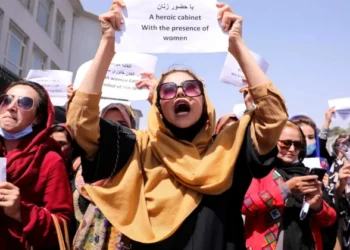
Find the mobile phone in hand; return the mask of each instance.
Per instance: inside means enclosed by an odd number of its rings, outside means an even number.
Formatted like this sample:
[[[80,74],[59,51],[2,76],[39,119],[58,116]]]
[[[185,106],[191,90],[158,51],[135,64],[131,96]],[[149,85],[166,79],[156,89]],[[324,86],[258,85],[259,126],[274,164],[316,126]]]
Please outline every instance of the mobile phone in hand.
[[[326,175],[326,170],[321,168],[312,168],[311,170],[310,168],[309,175],[316,175],[318,176],[317,180],[318,178],[318,181],[322,181],[324,177],[325,173]]]

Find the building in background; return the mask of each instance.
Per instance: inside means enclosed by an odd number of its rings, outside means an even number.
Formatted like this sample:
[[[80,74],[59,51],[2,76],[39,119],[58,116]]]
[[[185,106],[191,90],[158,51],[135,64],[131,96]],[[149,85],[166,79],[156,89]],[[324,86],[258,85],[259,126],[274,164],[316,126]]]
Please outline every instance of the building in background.
[[[79,0],[2,0],[0,3],[0,64],[3,68],[7,69],[17,76],[22,78],[26,76],[30,69],[48,69],[67,70],[75,73],[81,64],[93,58],[99,44],[101,33],[97,16],[84,10]],[[141,111],[135,111],[140,117],[137,117],[137,125],[142,116]],[[1,90],[5,87],[1,85]]]
[[[6,68],[4,66],[0,65],[0,93],[4,92],[5,91],[8,84],[8,83],[13,82],[19,80],[19,77],[10,71]]]
[[[83,63],[86,58],[89,59],[93,58],[94,52],[89,53],[90,50],[95,49],[100,36],[97,16],[91,13],[84,11],[79,0],[11,0],[11,1],[0,1],[0,57],[4,66],[20,77],[25,77],[30,69],[54,69],[75,70],[73,65],[78,62]],[[85,55],[80,54],[80,58],[76,58],[77,54],[72,52],[77,50],[72,46],[78,44],[73,41],[74,33],[85,27],[88,22],[89,28],[84,31],[91,36],[83,36],[85,42],[80,44],[80,50],[86,50]],[[92,36],[98,34],[97,37]]]

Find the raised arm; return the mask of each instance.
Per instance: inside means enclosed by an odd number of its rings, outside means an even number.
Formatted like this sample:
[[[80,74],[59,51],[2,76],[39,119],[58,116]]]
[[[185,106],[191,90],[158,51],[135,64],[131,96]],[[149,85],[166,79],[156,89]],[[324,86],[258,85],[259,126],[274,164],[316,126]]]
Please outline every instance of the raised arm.
[[[73,133],[77,142],[85,152],[87,157],[91,158],[96,154],[99,144],[100,134],[99,111],[99,103],[101,95],[102,86],[110,64],[115,54],[115,31],[120,29],[122,24],[124,21],[120,10],[125,6],[122,0],[115,0],[111,8],[107,13],[100,16],[99,19],[101,24],[102,34],[101,41],[94,59],[79,89],[73,95],[67,107],[67,124]]]
[[[324,124],[319,133],[320,151],[320,156],[326,159],[327,159],[328,163],[331,164],[333,160],[331,155],[330,154],[327,149],[327,142],[330,132],[330,125],[332,121],[332,116],[335,112],[335,111],[334,107],[332,107],[328,109],[325,115],[325,120]]]
[[[280,93],[270,81],[255,61],[249,50],[244,42],[242,38],[242,28],[243,18],[233,13],[231,8],[223,3],[218,3],[217,6],[219,10],[218,18],[222,21],[222,29],[229,32],[229,46],[228,50],[236,59],[244,73],[249,87],[249,91],[256,106],[255,113],[251,128],[251,135],[256,152],[260,155],[264,155],[269,153],[274,148],[288,117],[284,101]]]

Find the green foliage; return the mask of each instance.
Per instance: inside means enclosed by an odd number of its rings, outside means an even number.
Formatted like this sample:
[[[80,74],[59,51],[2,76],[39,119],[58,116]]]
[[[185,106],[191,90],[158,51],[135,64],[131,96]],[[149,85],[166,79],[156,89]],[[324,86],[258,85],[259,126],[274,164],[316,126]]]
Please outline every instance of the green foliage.
[[[350,123],[347,129],[342,128],[338,126],[334,127],[330,129],[330,136],[337,136],[343,133],[347,133],[350,134]]]

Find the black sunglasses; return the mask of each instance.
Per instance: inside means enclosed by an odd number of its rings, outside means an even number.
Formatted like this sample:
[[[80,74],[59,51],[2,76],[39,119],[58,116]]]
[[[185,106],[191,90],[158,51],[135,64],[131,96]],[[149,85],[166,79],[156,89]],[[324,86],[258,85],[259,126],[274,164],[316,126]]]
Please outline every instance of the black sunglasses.
[[[8,108],[16,99],[18,107],[22,109],[27,111],[32,109],[34,106],[34,100],[30,97],[17,97],[13,95],[10,95],[6,94],[1,96],[0,97],[1,108]]]
[[[168,100],[172,99],[176,97],[178,88],[182,88],[184,94],[188,97],[194,97],[201,96],[203,93],[203,85],[201,81],[197,80],[187,80],[178,85],[177,84],[172,82],[162,83],[157,87],[157,91],[159,95],[159,98],[163,100]]]
[[[279,142],[278,140],[280,147],[288,149],[293,145],[296,150],[301,150],[303,145],[301,141],[285,140],[279,140]]]

